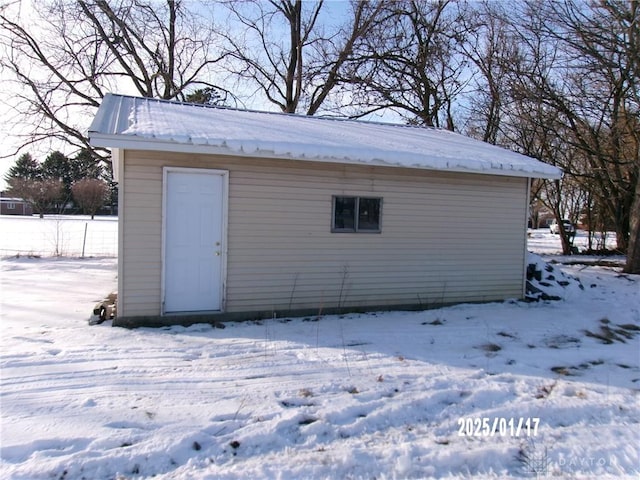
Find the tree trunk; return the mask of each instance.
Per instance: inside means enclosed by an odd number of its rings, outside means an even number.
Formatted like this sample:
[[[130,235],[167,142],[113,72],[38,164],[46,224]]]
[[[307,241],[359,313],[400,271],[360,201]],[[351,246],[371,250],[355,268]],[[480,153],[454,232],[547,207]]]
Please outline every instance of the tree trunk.
[[[562,250],[562,255],[572,255],[571,244],[567,233],[565,230],[563,220],[562,195],[561,180],[556,180],[552,182],[550,181],[545,183],[548,201],[547,206],[550,207],[554,214],[554,216],[558,225],[558,231],[561,242]]]
[[[560,218],[558,225],[559,229],[559,236],[560,236],[563,253],[563,255],[571,255],[572,253],[571,243],[569,237],[569,235],[564,228],[564,225]]]
[[[626,273],[636,274],[640,274],[640,174],[636,180],[635,197],[631,207],[630,218],[629,222],[630,226],[630,233],[628,243],[626,264],[623,271]]]

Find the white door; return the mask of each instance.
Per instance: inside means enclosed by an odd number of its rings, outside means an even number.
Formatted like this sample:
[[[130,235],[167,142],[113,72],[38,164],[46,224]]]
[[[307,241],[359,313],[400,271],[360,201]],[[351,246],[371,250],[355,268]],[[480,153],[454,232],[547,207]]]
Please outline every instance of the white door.
[[[222,306],[225,241],[224,223],[226,204],[226,172],[189,169],[166,169],[165,173],[164,268],[164,313],[189,312],[220,311]]]

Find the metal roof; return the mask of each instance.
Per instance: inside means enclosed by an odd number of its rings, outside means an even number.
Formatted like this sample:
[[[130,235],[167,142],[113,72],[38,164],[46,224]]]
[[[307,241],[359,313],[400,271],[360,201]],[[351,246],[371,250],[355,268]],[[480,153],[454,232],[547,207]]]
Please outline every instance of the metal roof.
[[[476,140],[450,131],[432,128],[329,118],[233,109],[137,97],[109,94],[104,99],[89,129],[90,143],[99,147],[232,155],[238,156],[386,166],[536,178],[560,178],[562,173],[560,169],[512,151]]]

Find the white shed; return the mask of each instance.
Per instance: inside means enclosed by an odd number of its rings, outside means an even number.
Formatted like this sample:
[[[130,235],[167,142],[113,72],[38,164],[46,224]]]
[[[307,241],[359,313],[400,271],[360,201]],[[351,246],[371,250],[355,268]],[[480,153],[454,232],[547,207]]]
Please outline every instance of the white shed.
[[[230,109],[116,95],[106,95],[88,132],[92,145],[111,148],[119,194],[118,326],[158,325],[361,310],[423,308],[460,302],[482,302],[524,297],[525,284],[526,232],[530,178],[560,178],[560,170],[525,156],[451,132],[430,128]]]

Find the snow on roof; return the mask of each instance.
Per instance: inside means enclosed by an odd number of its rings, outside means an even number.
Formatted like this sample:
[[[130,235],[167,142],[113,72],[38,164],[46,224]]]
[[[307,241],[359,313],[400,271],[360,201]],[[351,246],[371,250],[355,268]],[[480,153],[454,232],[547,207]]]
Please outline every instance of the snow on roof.
[[[560,178],[562,170],[526,156],[449,131],[431,128],[287,114],[230,109],[145,98],[108,94],[104,99],[89,129],[89,137],[92,144],[101,147],[235,155],[254,157],[376,165],[538,178]]]
[[[13,203],[26,202],[24,199],[16,197],[0,197],[0,202],[5,203]]]

